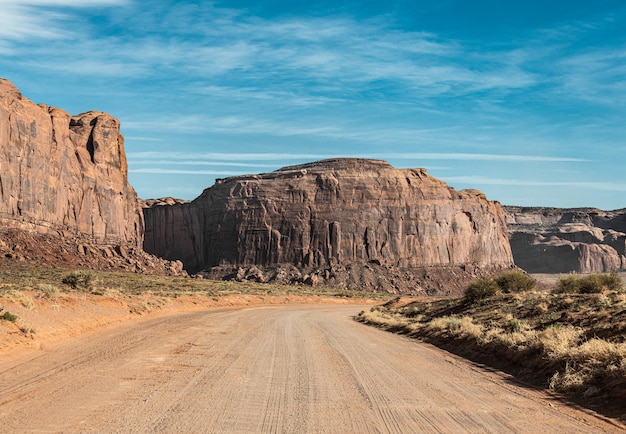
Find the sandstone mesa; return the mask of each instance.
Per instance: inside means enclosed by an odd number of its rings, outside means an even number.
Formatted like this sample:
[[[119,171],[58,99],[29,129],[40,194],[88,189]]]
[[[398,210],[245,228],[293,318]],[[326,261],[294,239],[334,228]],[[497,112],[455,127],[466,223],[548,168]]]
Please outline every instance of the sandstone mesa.
[[[333,159],[287,167],[269,173],[220,179],[192,202],[175,201],[170,198],[146,203],[144,210],[146,228],[144,246],[145,250],[161,257],[181,260],[189,272],[206,271],[217,277],[229,272],[242,275],[241,267],[272,267],[289,264],[310,278],[346,286],[364,286],[363,270],[369,268],[374,275],[388,275],[388,284],[374,283],[373,289],[388,290],[399,287],[390,280],[412,280],[416,271],[423,274],[449,272],[455,282],[465,282],[479,271],[507,268],[513,265],[502,208],[499,203],[488,201],[483,194],[475,190],[457,191],[427,173],[425,169],[395,169],[384,161],[357,159]],[[359,274],[356,279],[334,278],[338,274]],[[263,279],[255,269],[255,279]],[[291,267],[288,272],[298,273]]]

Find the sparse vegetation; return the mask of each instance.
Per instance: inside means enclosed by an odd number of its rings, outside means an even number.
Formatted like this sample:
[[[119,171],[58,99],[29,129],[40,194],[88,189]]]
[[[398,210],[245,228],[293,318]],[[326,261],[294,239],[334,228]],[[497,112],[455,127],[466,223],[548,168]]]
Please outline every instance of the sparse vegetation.
[[[521,322],[518,320],[514,319],[510,319],[509,322],[509,329],[512,333],[516,333],[521,331]]]
[[[500,288],[495,279],[488,277],[484,277],[479,279],[478,279],[471,283],[464,293],[466,302],[471,303],[491,297],[501,292]]]
[[[357,320],[437,344],[483,363],[488,363],[560,392],[593,402],[609,399],[618,406],[622,405],[617,415],[624,415],[626,396],[626,296],[623,292],[621,277],[615,273],[583,276],[567,276],[556,283],[556,289],[552,292],[529,291],[530,285],[515,286],[507,292],[498,283],[498,279],[479,279],[469,286],[464,298],[421,301],[399,306],[397,301],[360,313]],[[512,279],[508,275],[506,281],[517,281],[519,275]]]
[[[267,283],[222,281],[153,275],[114,271],[84,270],[71,270],[31,265],[27,263],[18,264],[12,263],[10,267],[3,267],[0,261],[0,297],[8,297],[21,304],[30,304],[26,298],[30,298],[28,292],[32,291],[37,298],[48,298],[61,297],[63,293],[75,291],[87,292],[93,295],[108,296],[128,295],[133,296],[148,294],[156,296],[175,298],[184,295],[207,297],[214,301],[223,296],[240,294],[264,296],[300,295],[339,298],[367,298],[385,301],[392,297],[388,294],[302,285],[298,286]]]
[[[473,303],[493,296],[502,293],[520,293],[532,290],[536,287],[536,281],[521,270],[509,270],[501,273],[495,277],[484,277],[474,280],[465,291],[464,295],[466,303]]]
[[[36,287],[36,289],[42,293],[45,296],[52,299],[56,298],[59,292],[59,288],[56,286],[51,284],[45,283],[39,283]]]
[[[597,273],[586,275],[570,275],[560,278],[554,291],[556,294],[586,294],[601,293],[609,291],[618,292],[623,291],[623,280],[615,273],[603,274]]]
[[[495,280],[502,292],[507,293],[515,293],[524,292],[532,290],[536,287],[536,280],[531,277],[522,271],[517,269],[503,272],[496,277]]]
[[[81,271],[74,271],[67,275],[62,278],[62,283],[69,286],[75,290],[81,290],[88,291],[92,289],[94,285],[95,281],[94,276],[91,272],[87,271],[79,270]]]
[[[2,318],[4,320],[11,322],[15,322],[18,320],[18,316],[8,311],[5,311],[0,318]]]

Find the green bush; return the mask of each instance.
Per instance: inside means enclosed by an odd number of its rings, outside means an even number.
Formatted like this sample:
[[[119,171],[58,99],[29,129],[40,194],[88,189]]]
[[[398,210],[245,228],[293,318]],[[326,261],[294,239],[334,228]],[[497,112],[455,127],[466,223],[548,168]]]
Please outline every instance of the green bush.
[[[624,289],[624,284],[622,279],[615,271],[610,273],[601,275],[601,279],[603,284],[608,291],[618,292],[622,292]]]
[[[62,283],[67,285],[75,289],[90,290],[93,288],[95,281],[94,276],[90,272],[84,271],[75,271],[62,278]]]
[[[18,318],[19,317],[15,314],[10,313],[9,311],[5,311],[3,315],[0,318],[4,319],[4,320],[12,322],[16,322]]]
[[[473,302],[487,298],[497,294],[501,292],[500,288],[496,281],[492,278],[488,277],[484,277],[476,280],[472,282],[466,290],[464,294],[466,302]]]
[[[520,270],[509,270],[511,271],[506,271],[497,276],[495,280],[500,289],[505,293],[516,293],[529,291],[535,288],[536,284],[536,280]]]
[[[552,292],[559,294],[567,293],[574,294],[586,294],[601,293],[607,291],[620,292],[624,289],[622,279],[615,272],[607,274],[602,274],[596,273],[583,276],[569,275],[559,279],[556,287]]]
[[[520,332],[522,328],[522,325],[520,321],[515,319],[511,319],[510,321],[509,319],[509,330],[514,333],[516,332]]]

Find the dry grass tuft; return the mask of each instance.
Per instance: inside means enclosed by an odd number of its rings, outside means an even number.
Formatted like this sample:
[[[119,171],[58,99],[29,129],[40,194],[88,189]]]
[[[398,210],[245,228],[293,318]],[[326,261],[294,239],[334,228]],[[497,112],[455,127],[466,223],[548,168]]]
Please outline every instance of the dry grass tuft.
[[[553,360],[567,358],[569,354],[571,354],[572,349],[577,347],[581,339],[583,333],[582,329],[569,326],[562,327],[550,327],[539,333],[539,338],[541,345],[546,356]]]

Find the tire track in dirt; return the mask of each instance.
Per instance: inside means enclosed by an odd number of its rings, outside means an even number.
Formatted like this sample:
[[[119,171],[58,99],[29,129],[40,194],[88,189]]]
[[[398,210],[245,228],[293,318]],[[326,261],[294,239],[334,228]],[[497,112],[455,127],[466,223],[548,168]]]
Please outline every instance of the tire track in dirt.
[[[87,338],[68,341],[54,349],[25,358],[0,359],[0,424],[5,432],[234,432],[301,433],[500,432],[621,432],[622,426],[613,425],[591,414],[566,407],[543,394],[510,384],[504,374],[489,372],[438,349],[351,321],[360,308],[302,305],[225,309],[172,315],[164,318],[108,329]]]

